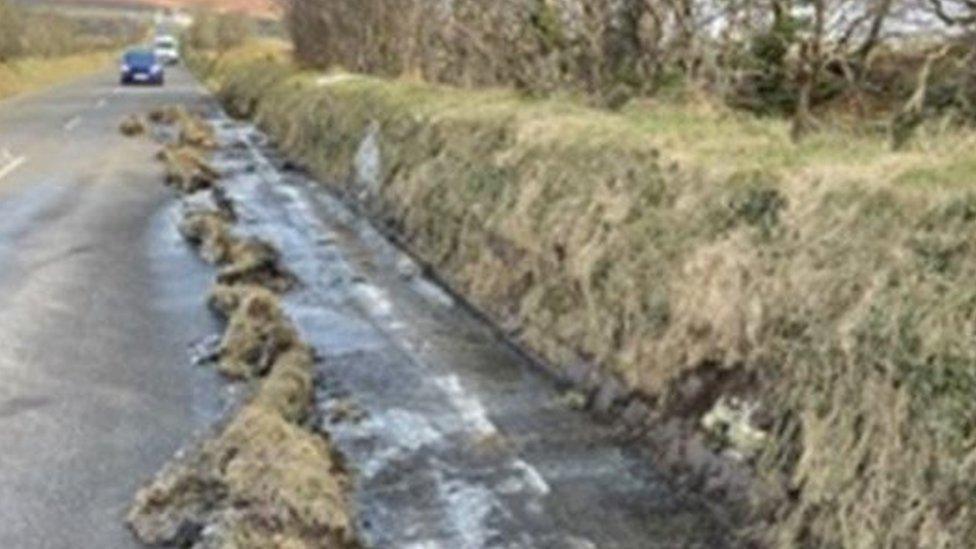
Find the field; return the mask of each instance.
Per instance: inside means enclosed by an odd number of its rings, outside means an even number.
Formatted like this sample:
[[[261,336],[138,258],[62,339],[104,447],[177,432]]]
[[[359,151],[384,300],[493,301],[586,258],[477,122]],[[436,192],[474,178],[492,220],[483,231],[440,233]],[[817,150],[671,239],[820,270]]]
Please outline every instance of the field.
[[[64,82],[77,77],[113,66],[113,62],[116,56],[115,52],[97,52],[70,56],[44,59],[40,58],[27,58],[0,65],[0,100]]]

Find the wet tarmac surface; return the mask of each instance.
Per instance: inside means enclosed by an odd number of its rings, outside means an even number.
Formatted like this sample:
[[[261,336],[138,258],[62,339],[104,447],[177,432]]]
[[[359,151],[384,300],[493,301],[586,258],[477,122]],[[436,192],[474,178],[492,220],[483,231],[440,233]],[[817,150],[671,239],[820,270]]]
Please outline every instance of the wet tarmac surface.
[[[552,380],[440,287],[420,275],[422,269],[318,184],[299,172],[280,170],[282,163],[260,133],[245,124],[221,121],[221,140],[231,146],[218,155],[218,166],[229,175],[224,185],[238,206],[242,230],[275,244],[303,284],[286,299],[289,312],[322,357],[318,405],[323,428],[346,458],[356,480],[355,496],[364,543],[371,547],[454,548],[584,548],[729,547],[723,528],[700,504],[674,490],[655,469],[640,443],[629,441],[620,431],[568,406]]]
[[[189,346],[217,328],[202,303],[213,276],[176,235],[171,217],[175,212],[171,193],[160,185],[161,169],[151,160],[156,148],[147,140],[125,140],[115,128],[123,116],[169,102],[197,104],[208,100],[188,74],[177,72],[166,89],[117,89],[113,71],[40,94],[0,103],[0,147],[8,158],[24,159],[0,179],[0,548],[115,548],[136,546],[124,524],[125,512],[137,487],[153,475],[180,447],[219,416],[221,404],[213,373],[190,367]]]

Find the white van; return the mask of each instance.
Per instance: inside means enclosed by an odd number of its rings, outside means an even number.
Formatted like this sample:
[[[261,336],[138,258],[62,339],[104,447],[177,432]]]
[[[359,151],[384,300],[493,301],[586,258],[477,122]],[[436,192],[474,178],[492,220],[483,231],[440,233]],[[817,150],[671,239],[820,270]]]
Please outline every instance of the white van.
[[[167,65],[174,65],[179,63],[180,58],[178,41],[173,36],[165,35],[161,35],[156,38],[154,46],[154,51],[157,58],[163,63]]]

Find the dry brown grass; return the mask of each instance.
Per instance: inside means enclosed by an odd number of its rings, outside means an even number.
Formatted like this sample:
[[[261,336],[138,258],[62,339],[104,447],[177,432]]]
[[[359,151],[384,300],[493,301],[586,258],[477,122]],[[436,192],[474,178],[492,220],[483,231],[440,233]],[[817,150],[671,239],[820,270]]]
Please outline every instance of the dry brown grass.
[[[24,58],[0,64],[0,100],[58,85],[111,67],[117,54],[113,52],[94,52],[54,58]]]
[[[294,279],[281,265],[277,251],[264,242],[235,235],[232,226],[236,219],[233,206],[220,188],[214,187],[219,176],[203,158],[217,144],[208,124],[174,107],[151,112],[148,118],[155,124],[178,125],[175,143],[166,147],[160,156],[168,165],[167,181],[187,194],[210,188],[209,202],[199,194],[187,200],[180,231],[207,261],[222,266],[209,305],[228,321],[217,354],[217,369],[227,378],[249,382],[253,391],[243,406],[216,435],[193,446],[166,467],[152,483],[138,492],[127,520],[140,541],[152,545],[262,549],[268,547],[309,548],[343,548],[355,544],[347,494],[347,478],[324,436],[307,426],[313,395],[314,356],[283,311],[277,293],[290,287]]]
[[[280,355],[300,344],[299,338],[295,329],[283,313],[279,305],[277,296],[263,289],[251,289],[242,299],[240,306],[230,315],[227,328],[220,344],[220,356],[218,368],[221,373],[233,379],[251,379],[264,376],[271,368]]]
[[[231,247],[229,253],[229,261],[220,269],[217,279],[219,283],[233,285],[259,285],[280,293],[290,290],[295,285],[295,278],[282,264],[279,252],[270,244],[254,239],[238,239]]]
[[[281,547],[338,548],[352,545],[353,530],[345,495],[348,490],[346,476],[325,439],[303,427],[313,400],[313,353],[299,338],[282,312],[276,294],[260,286],[221,286],[215,287],[210,304],[229,320],[220,348],[219,369],[224,374],[237,379],[258,379],[253,396],[215,438],[204,441],[167,466],[150,485],[139,491],[127,521],[140,540],[147,544],[162,545],[250,548]]]
[[[221,175],[218,171],[213,168],[205,159],[201,151],[195,148],[181,145],[170,144],[164,147],[159,153],[158,157],[164,163],[166,172],[165,179],[166,183],[175,187],[181,192],[189,194],[202,190],[212,188]]]
[[[179,228],[182,235],[191,243],[198,246],[202,258],[210,264],[224,264],[230,261],[231,251],[234,245],[234,240],[227,220],[217,212],[204,211],[188,213],[181,222]]]
[[[121,134],[127,137],[136,137],[144,135],[146,132],[146,126],[141,117],[134,115],[129,115],[119,125],[119,130]]]
[[[205,442],[200,449],[169,465],[150,485],[139,492],[128,517],[129,523],[140,540],[146,544],[260,549],[271,547],[340,548],[349,546],[352,527],[345,499],[345,475],[333,458],[326,441],[289,421],[276,410],[256,402],[245,407],[216,438]]]
[[[181,106],[165,106],[152,110],[148,115],[147,119],[155,125],[167,127],[166,133],[175,133],[175,138],[160,150],[156,157],[165,164],[167,184],[175,186],[180,192],[187,194],[214,187],[215,183],[221,178],[222,174],[207,161],[211,153],[218,145],[213,128],[199,115],[189,112]]]

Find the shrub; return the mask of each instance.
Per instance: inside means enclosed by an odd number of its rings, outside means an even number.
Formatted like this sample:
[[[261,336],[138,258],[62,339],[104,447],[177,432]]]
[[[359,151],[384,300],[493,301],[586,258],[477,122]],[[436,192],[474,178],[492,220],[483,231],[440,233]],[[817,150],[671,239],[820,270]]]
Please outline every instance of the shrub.
[[[21,36],[23,29],[23,24],[22,17],[18,10],[14,8],[5,0],[0,0],[0,62],[4,62],[21,54],[23,50],[23,44]]]
[[[216,13],[204,11],[197,14],[188,32],[188,43],[191,48],[199,50],[216,50],[220,52],[224,52],[241,45],[254,35],[255,29],[251,20],[246,15],[235,13]]]

